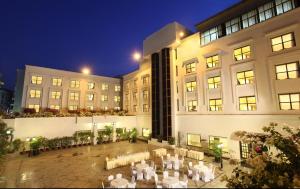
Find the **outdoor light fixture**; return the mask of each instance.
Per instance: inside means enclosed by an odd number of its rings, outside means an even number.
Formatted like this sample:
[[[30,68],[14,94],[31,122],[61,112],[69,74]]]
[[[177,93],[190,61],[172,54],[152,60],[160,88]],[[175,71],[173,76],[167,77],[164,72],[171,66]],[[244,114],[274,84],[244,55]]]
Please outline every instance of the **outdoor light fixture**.
[[[138,52],[134,52],[132,56],[134,57],[132,58],[136,61],[139,61],[141,58],[141,53]]]
[[[26,141],[29,142],[30,140],[30,138],[26,138]]]
[[[7,130],[6,133],[6,134],[10,135],[11,134],[11,130]]]
[[[180,32],[179,35],[181,38],[184,37],[185,33],[184,32]]]
[[[90,69],[85,67],[85,68],[82,69],[82,73],[86,75],[89,75],[90,73]]]

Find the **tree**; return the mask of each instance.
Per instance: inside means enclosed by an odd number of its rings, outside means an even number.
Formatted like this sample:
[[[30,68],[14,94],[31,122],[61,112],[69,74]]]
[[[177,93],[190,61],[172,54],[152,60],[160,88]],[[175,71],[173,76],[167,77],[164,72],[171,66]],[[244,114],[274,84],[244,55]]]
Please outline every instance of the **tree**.
[[[275,123],[271,123],[269,126],[262,128],[265,134],[249,133],[242,131],[235,132],[234,136],[239,138],[244,143],[252,144],[250,156],[246,161],[250,167],[250,171],[245,171],[238,167],[233,170],[231,177],[226,176],[223,178],[227,183],[227,187],[232,188],[258,188],[295,187],[300,187],[300,128],[294,128],[284,125],[279,125]]]
[[[13,131],[12,129],[7,127],[7,124],[0,119],[0,157],[1,157],[7,153],[9,149],[9,146],[12,141],[13,137]]]

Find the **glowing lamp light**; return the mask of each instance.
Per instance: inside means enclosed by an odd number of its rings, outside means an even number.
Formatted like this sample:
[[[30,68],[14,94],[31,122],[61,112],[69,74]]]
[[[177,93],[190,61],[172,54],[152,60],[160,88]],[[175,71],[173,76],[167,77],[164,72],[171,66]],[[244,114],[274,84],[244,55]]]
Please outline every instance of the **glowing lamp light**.
[[[29,140],[30,142],[30,138],[26,138],[27,143]]]
[[[217,147],[219,148],[223,148],[223,144],[221,143],[222,144],[218,144]]]
[[[179,35],[180,37],[184,37],[185,33],[184,32],[180,32]]]
[[[7,130],[6,133],[6,134],[10,135],[11,134],[11,130]]]
[[[141,53],[137,52],[134,52],[132,56],[135,61],[139,61],[141,58]]]
[[[90,69],[88,68],[83,68],[82,71],[83,74],[88,75],[90,74]]]

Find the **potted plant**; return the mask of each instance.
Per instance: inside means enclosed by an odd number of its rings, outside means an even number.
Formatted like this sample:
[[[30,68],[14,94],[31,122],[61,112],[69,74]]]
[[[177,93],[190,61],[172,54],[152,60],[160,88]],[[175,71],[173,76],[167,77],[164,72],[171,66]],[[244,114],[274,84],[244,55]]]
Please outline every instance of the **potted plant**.
[[[109,136],[108,137],[108,141],[110,142],[112,138],[111,139],[113,132],[113,126],[106,125],[105,128],[105,132],[104,130],[105,135]]]
[[[132,143],[136,143],[137,139],[137,129],[135,128],[133,129],[132,129],[129,135],[129,141]]]
[[[175,137],[169,137],[168,139],[168,143],[171,147],[171,148],[175,149]]]
[[[22,142],[20,139],[16,139],[12,142],[13,148],[14,151],[19,151],[21,146]]]
[[[215,162],[220,162],[221,160],[222,152],[222,148],[219,147],[220,143],[213,143],[213,149],[212,150],[215,158]]]
[[[33,138],[32,140],[31,138],[30,145],[30,150],[31,150],[29,154],[30,157],[30,155],[34,156],[38,155],[40,153],[39,149],[41,145],[41,140],[38,138]]]
[[[162,142],[163,138],[161,135],[157,135],[157,140],[158,142]]]

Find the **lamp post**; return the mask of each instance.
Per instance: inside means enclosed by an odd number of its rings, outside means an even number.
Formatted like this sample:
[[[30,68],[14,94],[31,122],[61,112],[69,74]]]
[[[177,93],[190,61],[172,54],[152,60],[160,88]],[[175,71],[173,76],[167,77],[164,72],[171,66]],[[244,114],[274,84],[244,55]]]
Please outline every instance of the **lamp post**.
[[[222,156],[222,152],[223,144],[221,143],[220,145],[219,143],[217,147],[220,149],[220,159],[221,167],[221,171],[223,168],[223,163]]]

